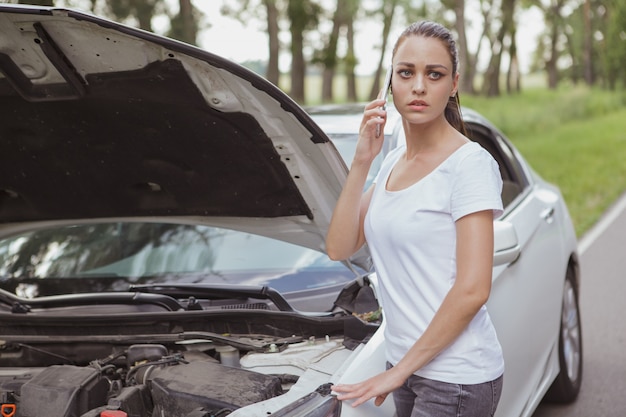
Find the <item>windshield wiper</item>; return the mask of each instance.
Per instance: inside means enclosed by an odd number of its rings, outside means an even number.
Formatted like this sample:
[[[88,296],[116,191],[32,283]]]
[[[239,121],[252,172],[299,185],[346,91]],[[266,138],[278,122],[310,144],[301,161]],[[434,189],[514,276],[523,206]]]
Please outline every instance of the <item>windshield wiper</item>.
[[[142,285],[130,285],[130,291],[161,294],[176,298],[189,297],[196,297],[212,299],[247,298],[270,300],[280,311],[295,312],[294,308],[288,302],[279,292],[270,287],[264,286],[219,285],[214,284],[210,285],[196,284],[144,284]]]
[[[189,341],[205,340],[215,343],[228,345],[245,351],[264,352],[275,347],[280,349],[290,343],[300,343],[303,339],[297,336],[283,337],[250,334],[246,335],[227,335],[204,331],[186,331],[181,333],[163,334],[107,335],[68,335],[64,336],[48,335],[0,335],[0,349],[10,345],[14,345],[30,349],[37,350],[31,345],[46,344],[69,344],[88,343],[119,344],[131,344],[178,343]]]
[[[94,293],[68,294],[41,297],[30,299],[19,297],[5,290],[0,289],[0,301],[12,306],[11,313],[27,313],[34,308],[54,308],[87,305],[102,304],[124,304],[128,305],[137,304],[148,304],[157,305],[169,311],[177,311],[185,309],[175,299],[163,294],[148,294],[144,292],[116,292]]]

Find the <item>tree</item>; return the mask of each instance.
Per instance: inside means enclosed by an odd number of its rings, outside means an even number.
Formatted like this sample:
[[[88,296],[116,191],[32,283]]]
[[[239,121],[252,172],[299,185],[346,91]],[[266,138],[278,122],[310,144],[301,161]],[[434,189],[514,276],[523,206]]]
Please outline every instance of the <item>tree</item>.
[[[473,71],[472,67],[475,65],[472,61],[469,51],[465,23],[466,23],[465,14],[466,3],[465,0],[455,0],[453,6],[455,14],[455,29],[457,33],[457,47],[459,56],[460,84],[459,88],[461,92],[466,92],[472,94],[475,92],[473,84]]]
[[[378,64],[375,72],[371,90],[370,89],[369,99],[375,99],[378,95],[381,88],[380,81],[383,70],[383,66],[386,70],[387,65],[383,65],[384,60],[387,49],[388,42],[391,31],[394,14],[396,7],[399,3],[399,0],[382,0],[382,4],[379,10],[377,11],[377,15],[381,15],[383,24],[381,38],[382,42],[381,47],[381,51]]]
[[[279,39],[279,11],[275,0],[262,0],[266,8],[266,18],[268,37],[269,48],[268,61],[266,73],[266,78],[275,85],[279,85],[279,79],[280,75],[279,64],[280,44]]]
[[[474,85],[474,81],[478,72],[478,57],[480,56],[483,45],[487,40],[492,46],[496,41],[492,29],[499,9],[493,4],[491,0],[479,0],[479,4],[482,18],[482,29],[480,34],[476,43],[476,51],[472,54],[468,52],[467,61],[465,65],[465,69],[462,69],[462,77],[466,78],[466,84],[465,88],[471,88],[471,90],[461,90],[464,91],[471,91],[476,92]],[[460,65],[463,65],[462,60]]]
[[[607,28],[604,40],[604,57],[608,87],[613,90],[617,88],[619,82],[623,87],[626,86],[626,72],[623,64],[626,59],[626,7],[622,0],[614,0],[607,3],[611,6],[607,15]]]
[[[193,7],[190,0],[179,0],[179,13],[171,18],[171,28],[167,35],[169,37],[180,40],[187,43],[197,45],[198,19],[199,11]]]
[[[346,53],[345,66],[345,71],[348,78],[348,94],[351,100],[356,101],[356,88],[354,70],[356,63],[354,56],[354,30],[353,25],[356,13],[358,12],[359,4],[358,0],[337,0],[336,7],[332,21],[332,26],[330,35],[322,50],[318,55],[317,61],[321,62],[323,66],[322,93],[322,101],[327,102],[333,102],[333,85],[334,79],[339,62],[338,49],[339,41],[343,32],[347,41],[348,49]]]
[[[502,0],[501,9],[501,18],[500,27],[497,33],[495,40],[492,44],[490,61],[484,76],[484,81],[482,93],[487,96],[500,96],[500,75],[502,59],[503,54],[506,48],[506,41],[510,41],[513,34],[514,22],[514,16],[516,0]]]
[[[305,85],[306,63],[304,52],[305,42],[305,34],[307,30],[316,28],[321,11],[321,7],[316,3],[310,0],[289,0],[287,8],[287,13],[290,23],[291,44],[290,49],[292,59],[291,72],[291,87],[290,94],[293,99],[301,103],[305,103]]]
[[[518,58],[517,54],[516,29],[516,25],[513,25],[511,31],[509,52],[509,56],[510,60],[506,80],[506,89],[508,94],[521,91],[521,77]]]
[[[562,12],[565,0],[551,0],[551,4],[546,7],[545,12],[547,30],[549,31],[549,48],[548,50],[549,56],[546,62],[546,69],[548,77],[548,87],[553,90],[557,87],[559,80],[559,73],[557,65],[560,56],[559,43],[559,39],[563,30],[563,21]]]
[[[333,98],[333,81],[337,65],[338,57],[338,45],[341,31],[345,23],[346,17],[346,0],[337,0],[335,12],[332,21],[332,26],[330,34],[324,48],[316,54],[316,60],[320,62],[323,66],[322,79],[322,101],[327,102],[331,102]]]
[[[354,19],[358,10],[359,0],[351,0],[354,4],[357,10],[352,14],[352,18],[346,23],[346,30],[347,48],[346,55],[344,58],[346,78],[347,88],[347,99],[350,101],[358,101],[355,69],[358,62],[355,51],[355,40]]]
[[[152,19],[156,13],[158,7],[163,5],[163,0],[110,0],[107,2],[108,8],[115,20],[124,22],[130,18],[134,18],[138,23],[139,28],[144,30],[153,32]]]
[[[590,7],[591,0],[584,0],[583,9],[584,45],[583,49],[584,53],[583,59],[584,71],[584,78],[588,86],[589,85],[593,85],[595,81],[592,60],[592,50],[593,38],[591,22],[591,5]]]
[[[249,24],[256,19],[265,19],[266,29],[268,37],[268,59],[265,76],[269,81],[278,86],[280,77],[279,58],[281,49],[279,38],[280,27],[279,23],[284,17],[286,5],[284,0],[235,0],[231,1],[224,1],[220,10],[222,14],[233,17],[244,24]]]

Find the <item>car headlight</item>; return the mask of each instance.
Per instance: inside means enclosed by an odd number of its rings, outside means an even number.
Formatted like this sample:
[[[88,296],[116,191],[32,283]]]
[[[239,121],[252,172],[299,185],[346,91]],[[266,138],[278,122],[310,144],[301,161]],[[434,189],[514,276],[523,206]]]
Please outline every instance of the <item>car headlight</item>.
[[[322,385],[315,391],[303,397],[272,414],[273,417],[339,417],[341,413],[341,403],[336,396],[331,394],[331,383]]]

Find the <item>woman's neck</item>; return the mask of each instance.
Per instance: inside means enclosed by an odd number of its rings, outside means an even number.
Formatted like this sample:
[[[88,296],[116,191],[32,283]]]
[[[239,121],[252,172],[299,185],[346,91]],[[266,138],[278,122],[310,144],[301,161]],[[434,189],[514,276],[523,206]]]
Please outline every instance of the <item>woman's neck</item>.
[[[447,152],[456,149],[468,140],[445,120],[436,123],[422,124],[412,124],[405,121],[403,125],[406,139],[407,151],[406,155],[408,160],[414,156],[427,153]]]

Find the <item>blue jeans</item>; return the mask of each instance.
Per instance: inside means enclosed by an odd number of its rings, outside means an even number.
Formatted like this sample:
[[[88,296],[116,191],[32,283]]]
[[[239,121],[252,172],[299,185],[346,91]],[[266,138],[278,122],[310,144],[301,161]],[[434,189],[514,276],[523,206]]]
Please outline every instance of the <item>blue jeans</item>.
[[[393,397],[398,417],[490,417],[494,415],[502,392],[503,380],[502,376],[492,381],[486,383],[467,385],[446,383],[423,378],[413,374],[400,388],[393,392]]]

